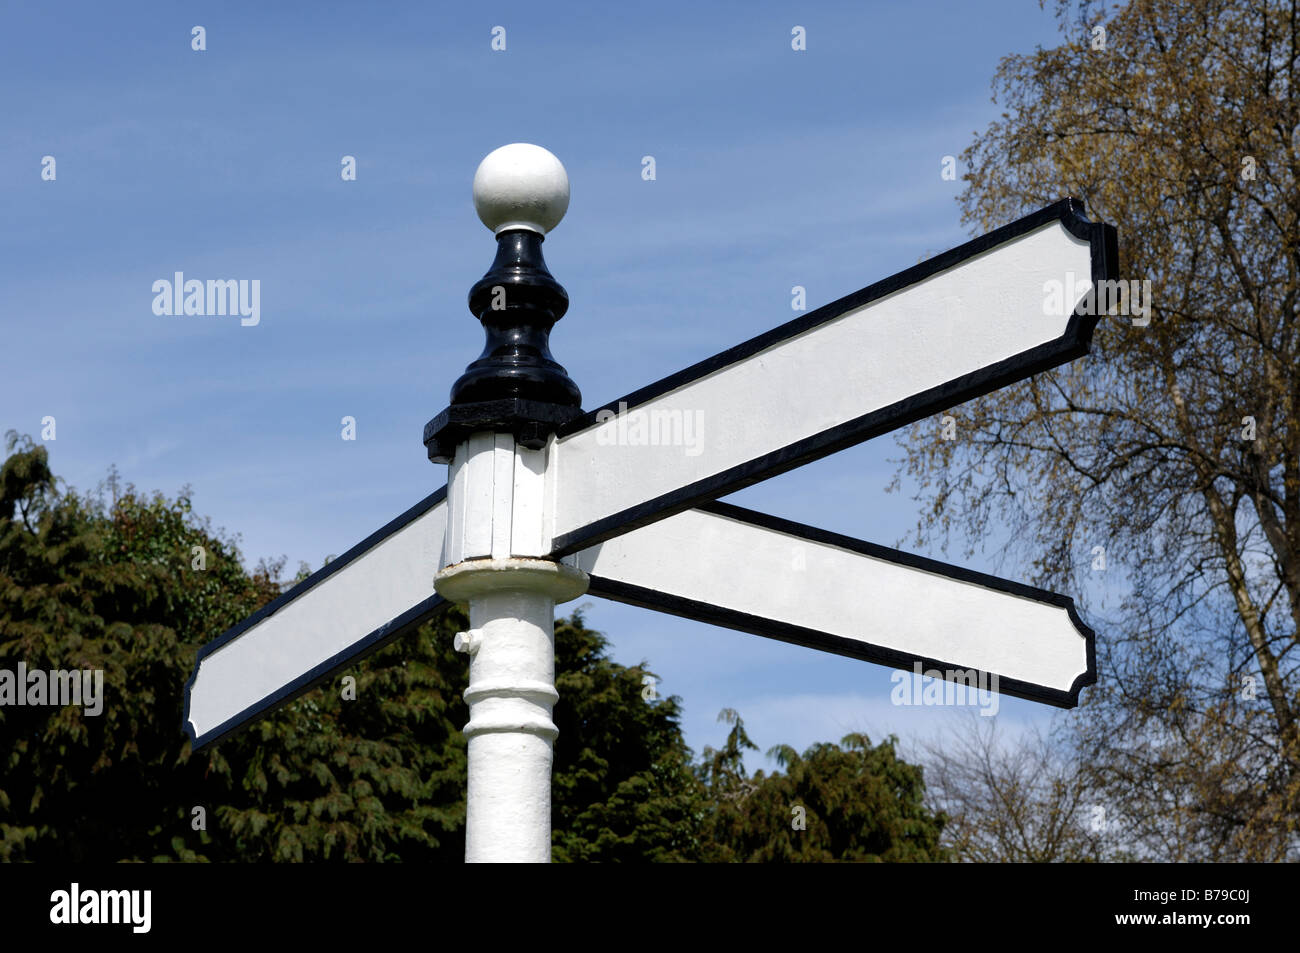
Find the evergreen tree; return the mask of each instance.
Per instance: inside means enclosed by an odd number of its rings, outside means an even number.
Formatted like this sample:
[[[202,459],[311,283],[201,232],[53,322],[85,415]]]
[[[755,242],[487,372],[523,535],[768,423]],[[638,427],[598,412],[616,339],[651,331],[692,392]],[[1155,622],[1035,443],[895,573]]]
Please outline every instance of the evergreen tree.
[[[777,745],[767,752],[784,771],[766,775],[761,770],[748,777],[743,762],[744,750],[758,750],[746,732],[739,714],[726,708],[718,719],[733,725],[723,750],[706,749],[699,773],[713,800],[708,860],[755,862],[807,862],[852,861],[920,862],[946,859],[938,843],[946,819],[925,807],[922,770],[897,758],[893,737],[873,747],[865,734],[849,734],[839,744],[825,743],[813,745],[801,755],[788,745]]]
[[[144,497],[112,475],[96,495],[59,488],[44,448],[10,433],[0,477],[0,668],[104,670],[104,706],[98,717],[74,706],[0,706],[0,860],[141,860],[462,860],[464,847],[465,742],[467,659],[452,649],[452,639],[468,622],[457,608],[240,733],[194,755],[181,728],[183,690],[199,647],[280,593],[283,560],[245,573],[235,543],[193,515],[187,495]],[[680,731],[678,700],[645,701],[641,696],[644,668],[628,669],[607,659],[607,642],[576,614],[556,626],[561,673],[555,772],[556,858],[581,860],[692,859],[698,855],[699,790]],[[342,676],[355,677],[355,698],[343,698]]]
[[[282,592],[283,560],[245,571],[236,542],[193,514],[186,490],[175,499],[141,494],[113,473],[95,494],[59,487],[44,448],[10,433],[0,476],[0,670],[103,670],[103,713],[90,715],[83,706],[0,704],[0,861],[462,861],[464,851],[467,657],[452,650],[453,636],[469,624],[456,607],[234,736],[195,754],[181,727],[183,691],[199,647]],[[800,757],[782,753],[786,774],[746,776],[741,753],[752,746],[736,713],[727,745],[696,766],[681,734],[681,700],[654,696],[650,671],[612,662],[604,636],[587,628],[580,610],[556,623],[558,701],[553,793],[553,854],[556,861],[932,859],[939,822],[919,808],[920,771],[895,759],[891,745],[818,746]],[[808,807],[808,831],[790,830],[790,806]]]

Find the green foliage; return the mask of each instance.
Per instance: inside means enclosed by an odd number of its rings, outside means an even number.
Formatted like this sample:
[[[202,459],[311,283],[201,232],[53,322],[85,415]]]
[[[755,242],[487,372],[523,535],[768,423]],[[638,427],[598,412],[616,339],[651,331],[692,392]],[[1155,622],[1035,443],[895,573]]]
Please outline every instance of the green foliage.
[[[468,680],[466,658],[451,649],[454,633],[466,627],[464,617],[455,611],[389,646],[238,735],[201,754],[207,765],[206,787],[216,793],[214,836],[223,838],[221,859],[272,861],[459,861],[463,855],[465,743],[459,729],[469,717],[458,689]],[[343,698],[344,677],[355,678],[355,697]]]
[[[271,594],[267,581],[246,576],[229,546],[191,518],[187,499],[143,498],[130,489],[107,504],[101,497],[59,491],[44,449],[10,433],[0,481],[0,666],[12,670],[22,661],[31,669],[102,669],[104,712],[90,717],[79,707],[0,707],[0,859],[144,859],[171,851],[167,819],[180,812],[174,798],[198,776],[178,738],[181,694],[197,646],[260,604]],[[209,547],[210,575],[188,572],[191,543]]]
[[[945,819],[923,805],[924,786],[921,769],[897,758],[894,737],[873,747],[865,734],[849,734],[839,744],[823,743],[812,746],[801,755],[788,745],[778,745],[767,752],[785,771],[767,775],[760,770],[748,778],[743,765],[744,749],[758,750],[749,738],[739,714],[727,708],[718,719],[733,724],[723,750],[706,749],[700,775],[715,806],[711,816],[709,860],[756,862],[816,862],[843,861],[926,862],[946,859],[938,843]]]
[[[11,434],[0,476],[0,668],[105,669],[105,706],[99,717],[75,707],[0,707],[0,860],[460,860],[463,856],[466,706],[460,694],[468,681],[467,658],[452,650],[452,637],[468,623],[457,609],[351,668],[356,698],[342,699],[342,675],[196,757],[180,727],[184,688],[198,647],[280,593],[282,562],[245,573],[235,544],[193,516],[188,498],[144,497],[112,475],[96,496],[59,491],[44,448]],[[641,668],[625,669],[606,658],[607,642],[576,614],[556,629],[562,699],[554,715],[562,730],[555,763],[556,858],[581,860],[692,859],[698,855],[699,792],[680,731],[678,700],[643,701]],[[195,808],[205,813],[206,830],[194,830]],[[204,569],[195,568],[196,546],[203,549]]]
[[[452,650],[453,634],[469,626],[455,609],[198,756],[181,729],[184,687],[199,647],[283,591],[283,560],[246,572],[235,542],[193,515],[186,491],[173,500],[121,486],[115,471],[93,495],[58,487],[44,448],[10,433],[0,475],[0,668],[104,670],[103,712],[92,716],[78,706],[0,706],[0,861],[450,861],[463,859],[467,711],[461,693],[468,681],[467,657]],[[680,732],[681,700],[643,696],[648,670],[610,661],[607,641],[576,612],[556,624],[557,689],[552,848],[556,861],[933,859],[939,821],[919,809],[920,771],[895,759],[892,745],[819,746],[800,757],[783,748],[785,774],[745,776],[742,754],[753,747],[734,711],[728,745],[696,766]],[[790,805],[808,807],[808,831],[790,830]],[[344,677],[355,679],[355,692],[343,697]]]
[[[644,679],[651,674],[642,667],[626,668],[607,659],[605,637],[584,628],[579,610],[569,620],[556,623],[557,687],[561,697],[554,714],[560,733],[557,740],[553,792],[553,858],[557,861],[687,861],[701,858],[701,827],[704,815],[703,792],[691,769],[691,755],[680,732],[681,701],[675,697],[653,700],[643,699]]]

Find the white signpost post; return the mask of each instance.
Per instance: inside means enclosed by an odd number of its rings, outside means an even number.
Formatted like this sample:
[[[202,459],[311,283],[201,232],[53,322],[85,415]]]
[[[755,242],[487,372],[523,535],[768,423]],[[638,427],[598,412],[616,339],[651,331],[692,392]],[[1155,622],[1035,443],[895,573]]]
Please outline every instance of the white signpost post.
[[[554,688],[554,606],[585,592],[880,664],[926,671],[1061,707],[1075,706],[1081,688],[1095,681],[1094,638],[1067,597],[717,502],[723,495],[1084,355],[1103,305],[1100,284],[1118,277],[1115,228],[1085,220],[1073,199],[1062,201],[819,309],[592,412],[580,411],[580,392],[549,352],[549,331],[568,309],[567,295],[546,269],[540,244],[567,209],[570,186],[560,161],[540,147],[513,143],[485,157],[474,179],[474,205],[499,242],[494,266],[470,291],[470,308],[486,330],[487,346],[452,388],[452,403],[425,427],[429,459],[448,464],[448,484],[200,651],[186,694],[185,726],[196,748],[217,741],[432,618],[450,601],[468,603],[471,627],[455,644],[470,655],[466,861],[549,861]],[[1044,303],[1049,288],[1074,288],[1077,298],[1055,309]]]

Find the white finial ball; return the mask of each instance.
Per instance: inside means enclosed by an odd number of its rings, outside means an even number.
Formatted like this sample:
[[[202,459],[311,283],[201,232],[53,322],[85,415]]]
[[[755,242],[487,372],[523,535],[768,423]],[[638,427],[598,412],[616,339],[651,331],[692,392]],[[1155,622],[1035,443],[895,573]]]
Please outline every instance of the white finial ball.
[[[544,234],[553,229],[563,217],[569,204],[570,193],[567,173],[557,157],[544,148],[529,143],[513,143],[499,148],[488,154],[479,165],[473,180],[473,199],[478,216],[484,224],[498,234],[507,229],[528,229]]]

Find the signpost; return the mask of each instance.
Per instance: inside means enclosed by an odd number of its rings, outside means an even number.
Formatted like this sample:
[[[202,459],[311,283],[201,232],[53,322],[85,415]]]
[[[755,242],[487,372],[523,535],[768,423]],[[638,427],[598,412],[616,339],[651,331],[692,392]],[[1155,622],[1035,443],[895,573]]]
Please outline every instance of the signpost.
[[[1085,221],[1076,202],[1064,200],[742,343],[563,426],[554,451],[557,485],[564,489],[555,502],[554,549],[561,555],[707,500],[711,500],[865,440],[880,435],[1085,354],[1096,318],[1075,313],[1092,283],[1116,272],[1114,228]],[[663,445],[620,439],[620,434],[661,432],[689,414],[698,422],[691,452],[667,453]],[[1077,274],[1079,299],[1057,314],[1044,313],[1044,285]]]
[[[474,177],[474,205],[499,244],[491,270],[471,288],[469,304],[485,329],[486,348],[452,387],[451,403],[424,428],[429,459],[448,466],[448,484],[200,651],[186,694],[185,726],[196,748],[220,739],[435,616],[450,601],[468,603],[471,627],[455,644],[470,654],[467,861],[549,861],[554,702],[554,606],[586,592],[867,661],[975,678],[1004,693],[1069,708],[1095,679],[1094,636],[1064,596],[717,502],[721,496],[1085,354],[1100,311],[1091,289],[1118,276],[1115,228],[1086,220],[1075,200],[1063,200],[595,410],[582,412],[580,391],[550,354],[549,333],[568,308],[568,296],[547,270],[540,245],[567,209],[570,187],[560,161],[540,147],[516,143],[489,154]],[[1078,298],[1053,311],[1043,296],[1052,285],[1076,288]]]
[[[1064,707],[1075,707],[1081,686],[1094,682],[1093,633],[1076,615],[1071,599],[1061,595],[723,503],[713,503],[651,524],[580,552],[570,560],[589,574],[591,594],[842,655],[906,669],[920,663],[926,671],[964,672],[1006,694]]]
[[[431,591],[431,578],[437,570],[447,518],[444,487],[200,650],[194,672],[186,687],[185,724],[196,748],[211,743],[295,698],[334,674],[434,617],[446,601]]]

